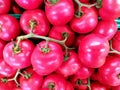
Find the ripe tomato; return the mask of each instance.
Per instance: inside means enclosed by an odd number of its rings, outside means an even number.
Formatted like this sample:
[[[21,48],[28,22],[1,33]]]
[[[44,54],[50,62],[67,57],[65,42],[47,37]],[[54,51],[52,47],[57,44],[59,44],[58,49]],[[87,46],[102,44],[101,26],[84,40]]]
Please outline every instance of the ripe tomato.
[[[66,33],[68,34],[68,38],[66,42],[67,47],[68,46],[71,46],[73,43],[75,39],[75,34],[74,33],[68,25],[63,25],[65,26],[53,26],[49,33],[49,37],[51,37],[59,40],[63,40],[64,38],[63,34]]]
[[[65,25],[67,23],[73,18],[74,14],[74,5],[72,0],[46,0],[45,4],[46,2],[45,9],[46,15],[51,24],[56,25],[60,25],[58,26],[62,25]],[[56,2],[53,2],[54,1]]]
[[[5,14],[9,12],[11,4],[11,0],[0,0],[0,14]]]
[[[98,24],[93,32],[99,34],[103,35],[106,39],[111,40],[117,31],[118,27],[116,22],[113,20],[108,21],[102,20],[101,19],[98,23]]]
[[[81,34],[89,33],[89,32],[93,31],[96,26],[98,22],[98,16],[96,10],[96,9],[91,7],[91,8],[82,7],[81,10],[83,13],[83,15],[79,17],[74,16],[74,18],[70,21],[70,25],[73,30],[74,31]]]
[[[6,14],[2,15],[0,15],[0,38],[6,41],[9,41],[16,38],[20,33],[20,26],[18,20],[14,17],[10,15]]]
[[[111,45],[112,43],[112,48],[120,52],[120,32],[118,30],[117,32],[111,41],[112,41]]]
[[[111,90],[109,86],[105,85],[102,84],[97,81],[96,82],[92,82],[91,85],[91,90]]]
[[[48,88],[48,90],[51,90],[49,89],[54,90],[66,90],[67,87],[66,87],[68,83],[67,82],[65,79],[65,77],[64,79],[61,75],[57,74],[51,74],[49,75],[45,78],[43,83],[42,88]]]
[[[28,10],[23,13],[20,18],[20,23],[21,27],[23,30],[25,34],[26,34],[30,33],[31,29],[30,24],[33,23],[35,24],[33,29],[33,33],[44,36],[47,35],[50,28],[50,25],[45,14],[42,10],[34,9],[36,10]]]
[[[0,59],[0,77],[12,77],[14,74],[15,76],[15,74],[17,70],[14,68],[10,66],[2,59]]]
[[[4,47],[6,44],[6,42],[1,39],[0,40],[0,58],[3,58],[3,51]]]
[[[74,90],[74,88],[72,84],[72,82],[71,84],[68,80],[66,90]]]
[[[3,51],[3,56],[6,63],[12,67],[19,69],[25,68],[31,65],[31,55],[34,48],[34,44],[29,40],[25,39],[27,40],[22,40],[19,45],[19,48],[15,49],[14,43],[12,42],[7,43]]]
[[[101,83],[111,86],[116,86],[120,85],[120,76],[119,78],[120,74],[120,56],[115,54],[113,55],[109,55],[107,56],[105,64],[98,69],[98,79]]]
[[[108,55],[109,51],[109,45],[108,40],[103,37],[103,36],[96,34],[90,34],[86,36],[82,39],[80,44],[79,45],[79,51],[78,49],[79,58],[83,64],[84,65],[91,68],[97,68],[102,66],[105,62],[106,56]]]
[[[64,61],[60,67],[58,68],[57,72],[61,74],[66,77],[67,77],[76,73],[80,67],[80,61],[76,52],[72,51],[67,52],[70,54],[68,55],[67,60],[64,60]]]
[[[44,0],[15,0],[16,3],[21,7],[25,9],[34,9],[38,8],[43,1]]]
[[[32,72],[31,74],[30,72],[31,76],[27,78],[26,78],[22,76],[20,78],[20,86],[22,90],[40,90],[41,84],[42,86],[43,78],[43,77],[39,75],[35,72]],[[27,75],[27,74],[26,73],[26,75]],[[29,73],[28,73],[28,74],[29,74]]]
[[[88,3],[90,1],[88,0],[78,0],[82,3]]]
[[[112,20],[116,18],[120,17],[120,0],[102,0],[102,7],[99,9],[99,13],[101,18],[105,20],[109,20],[112,19]],[[101,1],[101,0],[100,0],[100,1]]]
[[[32,65],[34,69],[38,74],[43,75],[47,75],[51,73],[57,69],[62,64],[63,60],[63,54],[62,47],[58,44],[54,42],[49,41],[48,44],[47,49],[46,47],[46,43],[47,42],[43,41],[39,43],[35,48],[32,54],[31,59]]]

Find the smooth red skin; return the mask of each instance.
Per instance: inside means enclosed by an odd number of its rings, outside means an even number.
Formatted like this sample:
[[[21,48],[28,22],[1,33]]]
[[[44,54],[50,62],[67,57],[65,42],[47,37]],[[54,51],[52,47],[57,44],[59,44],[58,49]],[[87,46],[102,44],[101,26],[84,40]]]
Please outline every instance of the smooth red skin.
[[[80,35],[76,37],[74,46],[77,47],[78,47],[81,41],[86,35],[82,34],[83,35]]]
[[[13,3],[11,8],[13,13],[16,14],[22,14],[23,11],[21,9],[16,3]]]
[[[54,38],[54,39],[63,40],[64,38],[62,34],[66,32],[68,34],[68,38],[65,44],[68,46],[71,46],[73,43],[75,39],[75,34],[72,30],[68,25],[63,25],[65,26],[53,26],[51,30],[50,31],[48,36]]]
[[[3,51],[3,56],[6,63],[12,67],[17,68],[15,69],[20,69],[25,68],[31,65],[31,55],[34,48],[34,44],[29,40],[25,39],[27,40],[22,40],[19,45],[19,47],[20,47],[22,51],[20,53],[16,54],[14,54],[13,49],[14,45],[13,42],[11,42],[7,43]]]
[[[10,66],[2,59],[0,59],[0,77],[10,77],[14,75],[15,75],[15,74],[17,70],[14,68]]]
[[[120,52],[120,32],[118,30],[115,35],[111,41],[112,43],[111,44],[113,49],[114,49]]]
[[[16,38],[20,33],[20,26],[18,20],[14,17],[10,15],[6,14],[2,15],[0,15],[0,27],[1,25],[0,34],[0,38],[3,40],[7,41],[11,41],[11,40]]]
[[[68,84],[65,78],[62,76],[58,74],[49,74],[51,75],[47,75],[47,78],[46,76],[42,85],[42,88],[47,88],[50,83],[54,83],[54,87],[55,85],[54,90],[66,90],[68,88],[66,87]]]
[[[35,72],[33,72],[31,77],[28,79],[25,78],[21,76],[20,79],[20,86],[22,90],[28,90],[26,89],[31,90],[40,90],[40,88],[43,82],[43,77],[39,75]]]
[[[36,10],[28,10],[23,13],[20,18],[20,23],[21,27],[23,30],[25,34],[26,34],[30,33],[31,29],[30,26],[29,22],[30,24],[30,20],[35,20],[37,24],[38,25],[34,27],[33,32],[35,34],[41,35],[44,36],[48,34],[50,27],[50,25],[47,18],[45,14],[42,10],[34,9]]]
[[[72,84],[75,90],[88,90],[88,87],[84,85],[81,85],[83,84],[87,84],[87,79],[80,79],[79,77],[73,76],[72,76],[70,80],[70,81]],[[82,81],[82,84],[77,84],[76,85],[77,80],[81,80]]]
[[[108,40],[103,37],[103,36],[96,34],[90,34],[86,36],[82,39],[80,45],[79,43],[79,48],[78,52],[79,56],[80,59],[84,66],[85,65],[87,67],[93,68],[97,68],[102,66],[105,62],[106,56],[108,55],[109,51],[109,45]]]
[[[107,59],[106,57],[106,62],[103,66],[98,69],[98,79],[101,83],[111,86],[116,86],[120,85],[120,78],[119,80],[118,76],[120,73],[120,56],[116,55],[108,55]]]
[[[75,77],[79,77],[80,79],[84,79],[88,78],[94,73],[94,69],[93,68],[89,68],[81,64],[79,69],[78,70],[74,75]]]
[[[69,51],[69,57],[67,61],[62,60],[64,61],[61,66],[57,69],[57,73],[59,73],[63,75],[65,77],[67,77],[76,73],[80,67],[80,61],[76,52],[74,51]]]
[[[118,86],[116,86],[112,87],[112,90],[120,90],[120,85]]]
[[[102,19],[107,20],[111,20],[109,19],[114,20],[116,18],[120,17],[120,1],[118,0],[102,0],[102,6],[99,10],[99,14]]]
[[[63,61],[63,54],[62,47],[58,44],[54,42],[48,42],[48,47],[50,50],[50,52],[46,53],[42,52],[40,48],[45,48],[46,44],[46,43],[47,42],[43,41],[39,43],[35,48],[32,54],[31,59],[32,65],[34,69],[38,74],[43,75],[47,75],[53,72],[54,71],[59,67],[60,67]]]
[[[0,81],[0,90],[13,90],[14,87],[12,86],[15,85],[14,81],[10,81],[6,83],[4,83]]]
[[[112,90],[107,86],[102,84],[96,81],[97,82],[93,82],[89,85],[91,86],[91,90]]]
[[[90,1],[88,0],[78,0],[82,3],[88,3]]]
[[[15,88],[12,90],[22,90],[22,89],[18,87],[19,88]]]
[[[3,58],[3,50],[6,44],[6,42],[1,39],[0,40],[0,59]]]
[[[0,14],[5,14],[9,12],[11,4],[11,0],[0,0]]]
[[[68,80],[67,85],[67,86],[66,90],[74,90],[74,88],[72,84],[72,82],[71,84]]]
[[[65,25],[67,23],[73,18],[74,14],[74,6],[73,1],[69,0],[58,0],[60,1],[53,5],[50,4],[52,3],[46,2],[48,4],[45,5],[45,9],[46,15],[51,24],[59,26]]]
[[[82,7],[81,9],[84,14],[80,17],[73,16],[75,17],[70,21],[70,25],[73,30],[74,31],[81,34],[85,34],[90,32],[94,30],[94,29],[97,25],[98,21],[98,16],[95,8],[90,8]]]
[[[15,0],[16,3],[21,7],[25,9],[35,9],[39,7],[43,1],[44,0]]]
[[[94,31],[92,32],[95,33],[96,33],[104,36],[106,39],[111,40],[116,33],[118,29],[117,23],[113,20],[110,21],[100,20],[97,25]]]

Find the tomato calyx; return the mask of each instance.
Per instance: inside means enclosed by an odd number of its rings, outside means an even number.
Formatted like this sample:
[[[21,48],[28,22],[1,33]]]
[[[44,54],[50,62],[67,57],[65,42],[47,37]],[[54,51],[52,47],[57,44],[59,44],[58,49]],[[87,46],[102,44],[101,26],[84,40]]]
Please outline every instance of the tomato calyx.
[[[54,90],[55,86],[56,85],[52,82],[51,81],[48,85],[49,90]]]
[[[84,13],[80,11],[76,11],[75,13],[75,17],[80,18],[83,14]]]
[[[102,6],[102,0],[98,0],[96,1],[97,3],[96,7],[99,8],[103,7]]]
[[[1,78],[1,82],[3,83],[7,83],[8,82],[7,78]]]
[[[14,43],[13,52],[15,54],[19,54],[21,51],[20,47],[15,44]]]
[[[49,3],[53,5],[59,2],[59,0],[47,0]]]
[[[46,47],[48,48],[44,47],[46,48],[41,48],[40,46],[40,50],[44,53],[46,54],[50,52],[50,48]]]
[[[36,21],[37,20],[32,19],[29,21],[29,25],[31,29],[31,32],[33,32],[34,28],[38,25]]]

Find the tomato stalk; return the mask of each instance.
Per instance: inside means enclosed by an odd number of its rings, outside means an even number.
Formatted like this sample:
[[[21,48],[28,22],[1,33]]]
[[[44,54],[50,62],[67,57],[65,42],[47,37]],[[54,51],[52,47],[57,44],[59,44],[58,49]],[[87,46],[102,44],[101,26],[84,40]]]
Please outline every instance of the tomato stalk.
[[[89,8],[90,8],[97,5],[97,3],[92,4],[90,5],[82,3],[78,0],[75,0],[75,1],[78,5],[78,6],[82,7],[83,6]]]
[[[111,53],[120,54],[120,52],[112,48],[112,41],[110,39],[110,49],[109,53]]]
[[[59,2],[59,0],[48,0],[48,2],[49,2],[53,5]]]

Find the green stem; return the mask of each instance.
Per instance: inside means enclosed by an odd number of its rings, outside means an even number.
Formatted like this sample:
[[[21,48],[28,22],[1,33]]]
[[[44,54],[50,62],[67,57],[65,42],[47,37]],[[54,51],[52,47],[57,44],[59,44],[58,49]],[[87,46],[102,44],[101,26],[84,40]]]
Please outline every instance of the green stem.
[[[83,6],[89,8],[90,8],[97,5],[97,3],[92,4],[90,5],[82,3],[78,0],[75,0],[75,1],[78,5],[78,6],[82,7]]]

